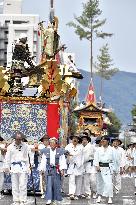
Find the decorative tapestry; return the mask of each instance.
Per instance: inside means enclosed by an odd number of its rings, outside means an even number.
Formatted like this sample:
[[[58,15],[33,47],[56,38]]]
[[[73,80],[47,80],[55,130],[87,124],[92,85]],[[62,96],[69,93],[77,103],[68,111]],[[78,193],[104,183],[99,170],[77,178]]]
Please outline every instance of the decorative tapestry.
[[[0,107],[0,122],[1,120],[0,127],[0,131],[1,137],[5,139],[6,140],[10,139],[15,132],[17,131],[21,131],[27,138],[27,139],[31,141],[33,139],[40,139],[45,133],[46,135],[47,123],[47,105],[45,104],[34,104],[28,103],[22,104],[16,103],[18,104],[10,103],[2,103]]]

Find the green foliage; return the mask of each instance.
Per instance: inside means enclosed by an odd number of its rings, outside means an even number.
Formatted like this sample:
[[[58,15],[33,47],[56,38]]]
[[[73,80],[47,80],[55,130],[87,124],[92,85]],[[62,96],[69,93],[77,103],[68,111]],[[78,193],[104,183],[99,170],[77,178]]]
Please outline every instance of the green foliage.
[[[108,117],[111,123],[112,124],[107,126],[108,128],[108,133],[110,137],[117,137],[119,134],[119,132],[121,128],[121,123],[119,119],[118,118],[115,113],[112,112],[108,114]]]
[[[136,116],[136,105],[133,105],[133,107],[131,111],[132,117]]]
[[[69,22],[67,25],[74,28],[75,29],[75,33],[79,36],[80,40],[85,39],[91,41],[93,36],[95,37],[93,38],[103,38],[112,36],[112,34],[110,33],[106,33],[101,31],[100,28],[106,23],[106,19],[100,20],[99,18],[102,13],[102,12],[99,8],[99,0],[89,0],[87,3],[83,3],[83,11],[81,15],[82,16],[76,17],[78,16],[74,15],[74,21]]]
[[[100,54],[101,55],[97,56],[98,62],[96,65],[96,74],[100,76],[100,77],[105,79],[108,80],[115,74],[119,71],[117,68],[113,68],[113,63],[112,63],[113,61],[110,56],[109,51],[109,49],[108,44],[104,45],[100,50]]]

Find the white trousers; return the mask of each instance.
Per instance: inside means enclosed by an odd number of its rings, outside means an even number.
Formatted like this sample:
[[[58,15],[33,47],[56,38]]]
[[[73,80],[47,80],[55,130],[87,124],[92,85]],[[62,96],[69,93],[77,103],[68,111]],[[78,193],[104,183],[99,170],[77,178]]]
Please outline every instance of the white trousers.
[[[82,180],[82,175],[77,176],[72,174],[69,176],[69,193],[70,195],[74,195],[78,196],[81,195]]]
[[[0,193],[3,189],[4,183],[4,172],[0,172]]]
[[[102,171],[97,173],[97,194],[102,196],[109,197],[113,197],[113,187],[112,178],[112,174],[110,173],[110,169],[109,171],[103,172]]]
[[[40,175],[40,186],[41,194],[43,195],[46,189],[45,184],[46,186],[45,182],[45,178],[41,173]]]
[[[12,189],[13,201],[16,202],[26,202],[27,200],[27,185],[28,177],[27,173],[12,173],[11,176],[12,185]]]
[[[113,179],[114,191],[117,191],[116,188],[119,190],[121,190],[121,176],[119,172],[114,172],[113,175]]]
[[[82,190],[82,194],[86,194],[91,195],[91,191],[95,193],[96,193],[96,174],[94,173],[85,173],[83,176],[83,181],[82,185],[83,183]]]

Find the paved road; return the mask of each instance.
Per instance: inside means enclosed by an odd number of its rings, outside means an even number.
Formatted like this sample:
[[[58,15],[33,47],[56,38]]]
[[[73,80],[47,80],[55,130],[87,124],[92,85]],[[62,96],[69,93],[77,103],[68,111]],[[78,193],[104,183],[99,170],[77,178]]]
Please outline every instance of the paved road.
[[[134,193],[136,190],[136,188],[134,188],[134,178],[123,178],[122,183],[122,189],[120,193],[118,195],[114,197],[113,202],[116,205],[136,205],[136,195],[134,195]],[[96,205],[96,200],[93,199],[89,200],[82,200],[84,199],[79,200],[71,201],[67,198],[65,197],[63,201],[63,202],[59,203],[62,205]],[[0,205],[11,205],[12,203],[12,197],[10,196],[3,196],[5,197],[0,200]],[[45,200],[44,200],[37,196],[37,205],[46,205]],[[31,196],[29,196],[28,199],[28,205],[34,205],[34,198]],[[98,205],[105,205],[107,204],[105,199],[103,199],[103,201]]]

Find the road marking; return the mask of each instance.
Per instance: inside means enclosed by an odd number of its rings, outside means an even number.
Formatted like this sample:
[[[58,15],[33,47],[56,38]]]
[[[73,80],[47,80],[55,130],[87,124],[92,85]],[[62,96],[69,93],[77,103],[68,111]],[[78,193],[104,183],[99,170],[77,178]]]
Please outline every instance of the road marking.
[[[131,199],[123,199],[123,205],[135,205],[135,201]]]
[[[122,196],[122,198],[130,198],[135,196]]]

